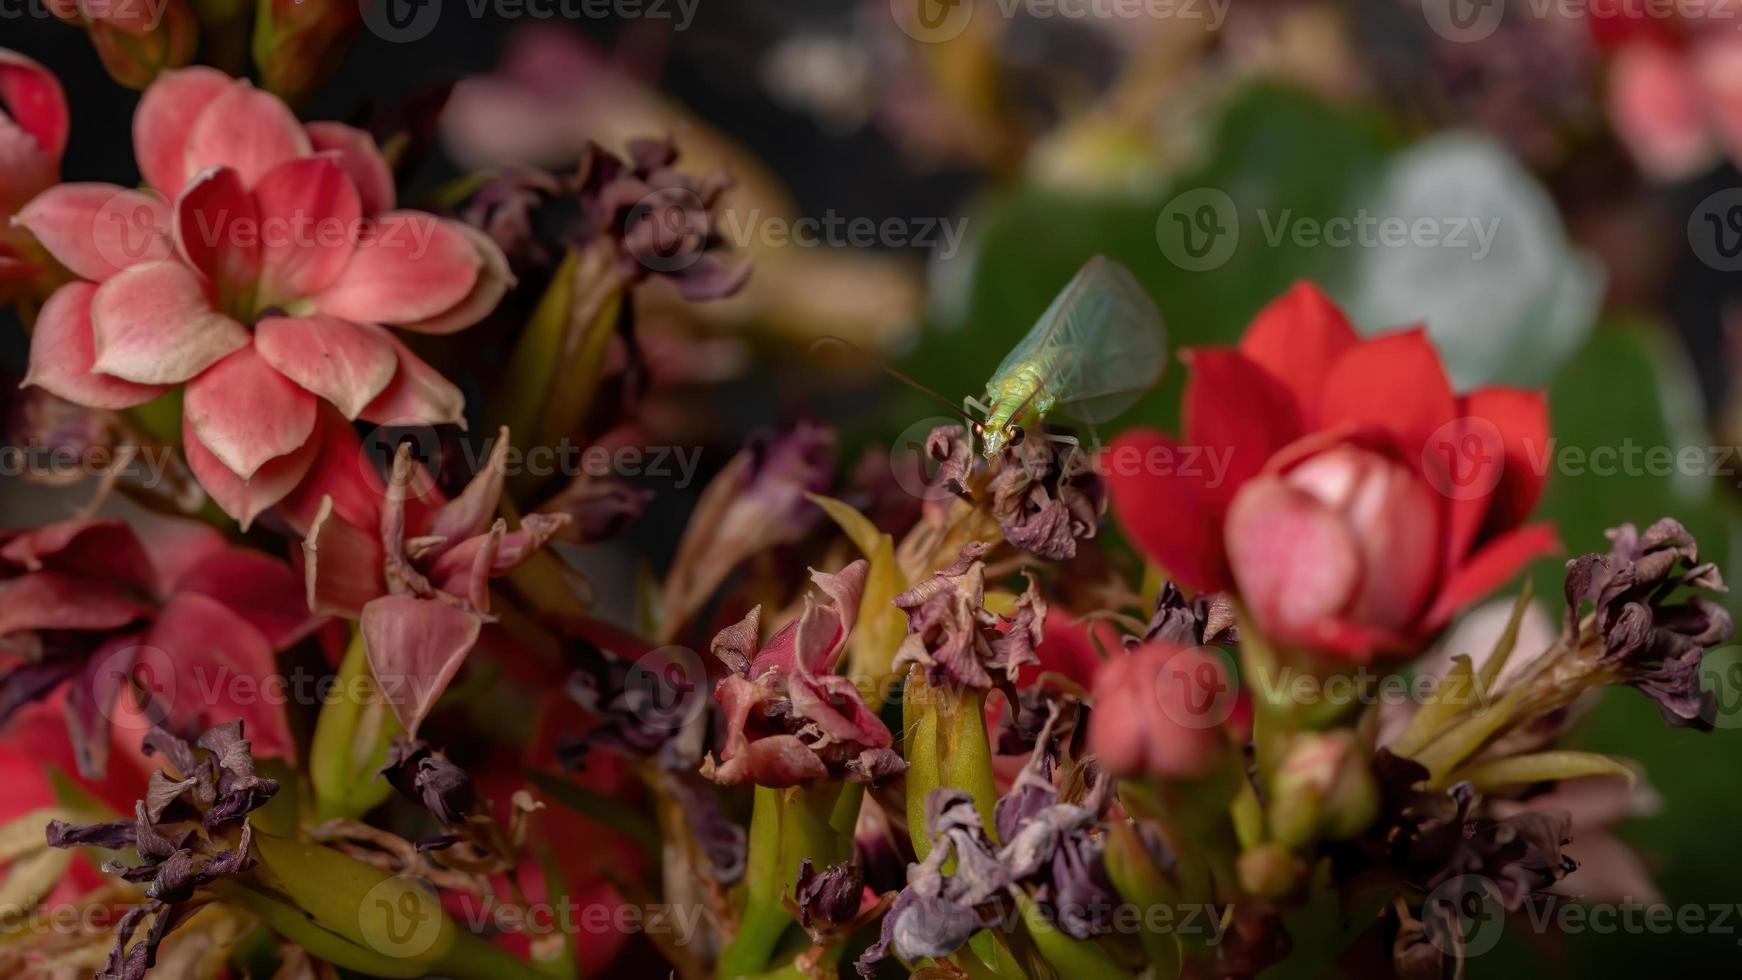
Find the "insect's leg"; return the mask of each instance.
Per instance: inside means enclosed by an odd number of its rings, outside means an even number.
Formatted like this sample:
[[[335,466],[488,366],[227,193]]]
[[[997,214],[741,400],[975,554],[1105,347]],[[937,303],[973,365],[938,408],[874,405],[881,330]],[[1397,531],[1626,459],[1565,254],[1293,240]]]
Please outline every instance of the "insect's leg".
[[[1046,432],[1044,437],[1052,442],[1064,445],[1068,445],[1070,449],[1060,470],[1060,479],[1071,475],[1071,466],[1080,451],[1080,442],[1077,436],[1068,434]]]

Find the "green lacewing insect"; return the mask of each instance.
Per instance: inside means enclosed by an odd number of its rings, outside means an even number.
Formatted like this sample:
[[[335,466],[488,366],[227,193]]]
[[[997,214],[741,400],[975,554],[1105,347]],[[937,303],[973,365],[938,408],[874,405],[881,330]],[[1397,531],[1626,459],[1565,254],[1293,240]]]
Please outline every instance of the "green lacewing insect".
[[[1157,308],[1126,267],[1097,254],[1079,270],[997,368],[986,386],[986,403],[965,397],[961,411],[988,459],[1023,441],[1026,430],[1054,412],[1091,425],[1109,421],[1125,411],[1161,378],[1167,359],[1166,331]],[[956,411],[947,398],[893,368],[884,365],[881,370]],[[840,338],[823,337],[814,346],[833,342],[858,351],[858,347]],[[1048,436],[1074,445],[1074,436]],[[985,419],[976,419],[968,409],[978,410]]]
[[[1025,431],[1054,412],[1090,425],[1106,422],[1123,413],[1158,381],[1167,363],[1166,331],[1157,308],[1126,267],[1097,254],[1080,269],[998,367],[986,384],[986,405],[968,399],[965,403],[982,411],[985,421],[973,423],[973,430],[983,438],[983,453],[988,459],[1021,442]]]

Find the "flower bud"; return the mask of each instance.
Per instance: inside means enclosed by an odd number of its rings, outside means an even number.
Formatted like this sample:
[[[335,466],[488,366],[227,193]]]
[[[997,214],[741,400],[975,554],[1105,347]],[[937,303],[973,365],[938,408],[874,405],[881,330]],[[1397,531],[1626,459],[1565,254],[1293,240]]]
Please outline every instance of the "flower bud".
[[[1242,890],[1257,897],[1279,898],[1293,891],[1301,876],[1302,864],[1287,848],[1273,844],[1262,844],[1241,854],[1236,863],[1236,870]]]
[[[1242,487],[1231,504],[1225,533],[1232,572],[1261,630],[1282,644],[1315,647],[1334,644],[1339,634],[1359,633],[1392,636],[1406,634],[1420,616],[1438,581],[1442,560],[1439,543],[1441,503],[1424,480],[1396,459],[1354,444],[1338,444],[1277,474],[1258,477]]]
[[[1220,727],[1231,714],[1235,693],[1226,669],[1215,653],[1196,648],[1183,649],[1166,643],[1152,643],[1124,656],[1115,656],[1102,666],[1095,683],[1095,705],[1090,720],[1090,743],[1102,765],[1117,776],[1151,774],[1168,778],[1196,778],[1208,774],[1222,757],[1226,741]]]
[[[253,54],[265,88],[288,101],[295,102],[327,78],[342,58],[361,23],[360,6],[351,0],[270,0],[260,5],[253,38]]]
[[[163,0],[161,7],[147,4],[156,14],[143,22],[92,18],[88,20],[88,32],[104,66],[115,81],[130,88],[144,89],[162,72],[186,65],[192,60],[198,43],[198,23],[185,0]]]
[[[1271,839],[1287,847],[1299,848],[1318,838],[1345,839],[1360,833],[1376,817],[1379,794],[1365,755],[1352,729],[1302,734],[1293,741],[1272,780],[1268,815]]]

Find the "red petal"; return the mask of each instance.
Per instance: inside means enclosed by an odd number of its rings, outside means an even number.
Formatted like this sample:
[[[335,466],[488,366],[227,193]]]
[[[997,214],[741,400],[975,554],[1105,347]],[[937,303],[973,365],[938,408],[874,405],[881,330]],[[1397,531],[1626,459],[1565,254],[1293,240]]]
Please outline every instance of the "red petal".
[[[169,678],[156,678],[170,704],[169,719],[183,729],[200,730],[241,717],[256,756],[295,759],[295,743],[283,714],[284,690],[273,691],[271,684],[281,678],[271,646],[257,630],[217,599],[190,592],[173,596],[146,635],[146,646],[161,652],[174,672]]]
[[[126,409],[148,402],[169,390],[167,386],[137,384],[93,371],[94,351],[90,307],[97,288],[94,284],[79,282],[65,285],[51,296],[39,315],[31,340],[29,370],[22,385],[36,385],[57,396],[83,406],[102,409]]]
[[[419,726],[452,679],[477,640],[482,622],[476,615],[440,601],[393,595],[372,600],[363,610],[361,625],[371,671],[408,733],[414,737]]]
[[[1202,472],[1203,495],[1219,512],[1225,508],[1239,486],[1262,470],[1273,454],[1297,438],[1302,427],[1299,411],[1291,393],[1255,362],[1232,349],[1201,349],[1187,352],[1191,373],[1184,396],[1183,427],[1186,444],[1198,454],[1194,468]],[[1190,460],[1180,459],[1181,468],[1192,465]]]
[[[159,595],[159,577],[145,548],[128,523],[115,519],[83,518],[55,522],[18,535],[0,549],[0,557],[29,571],[47,570],[75,577],[110,582],[132,590],[139,597],[153,597]]]
[[[194,174],[214,166],[235,169],[244,187],[253,188],[270,170],[292,159],[310,154],[313,150],[304,129],[279,98],[240,81],[212,99],[190,126],[185,142],[184,174]]]
[[[154,608],[131,589],[83,577],[44,571],[30,573],[0,581],[0,635],[22,630],[50,629],[88,631],[116,629],[151,615]]]
[[[341,276],[315,299],[317,311],[359,322],[399,324],[413,323],[443,314],[464,301],[478,280],[482,262],[468,237],[433,215],[401,211],[384,215],[367,229]]]
[[[36,142],[44,154],[58,162],[64,150],[70,126],[70,119],[64,93],[54,74],[35,61],[11,50],[0,49],[0,103],[6,114]]]
[[[320,625],[320,619],[311,613],[304,599],[302,584],[287,564],[266,554],[243,548],[229,548],[202,560],[186,571],[172,588],[179,593],[198,593],[215,599],[256,629],[274,650],[284,649],[310,633]]]
[[[1437,629],[1462,609],[1511,579],[1530,561],[1560,549],[1561,545],[1552,524],[1534,524],[1509,532],[1487,543],[1466,562],[1449,576],[1424,620],[1424,629]]]
[[[1493,493],[1481,537],[1485,539],[1518,526],[1530,515],[1539,500],[1547,477],[1550,432],[1549,413],[1545,395],[1539,391],[1492,387],[1472,392],[1464,398],[1461,415],[1486,420],[1499,431],[1504,452],[1504,467]]]
[[[254,287],[260,271],[260,226],[253,196],[246,190],[237,172],[228,168],[213,168],[198,173],[176,199],[174,211],[174,233],[178,252],[186,263],[203,274],[215,287],[220,307],[230,308],[230,302]]]
[[[391,209],[396,201],[393,174],[373,137],[365,131],[335,122],[313,122],[305,128],[316,151],[334,153],[340,166],[350,178],[360,195],[362,210],[365,215],[375,215]]]
[[[1202,476],[1186,473],[1185,455],[1175,442],[1152,430],[1135,429],[1114,440],[1102,458],[1101,471],[1107,475],[1113,511],[1132,542],[1170,576],[1200,592],[1227,588],[1228,574],[1223,550],[1219,510],[1207,496]]]
[[[1346,317],[1313,283],[1302,280],[1258,312],[1239,343],[1239,350],[1293,393],[1307,426],[1315,425],[1311,415],[1316,411],[1329,369],[1338,357],[1358,343],[1358,337]]]
[[[249,334],[241,325],[213,308],[196,273],[178,261],[168,260],[126,268],[100,286],[91,302],[96,370],[142,384],[175,384],[189,380],[226,356],[249,346]]]
[[[246,481],[268,461],[300,450],[311,442],[316,420],[316,399],[272,367],[251,345],[212,366],[187,385],[184,404],[185,419],[201,443],[227,467]]]
[[[316,156],[292,160],[273,169],[262,178],[254,193],[262,223],[263,240],[259,306],[267,307],[314,295],[337,279],[349,261],[360,226],[361,206],[357,190],[332,156]]]
[[[256,328],[256,349],[268,365],[309,392],[334,404],[347,419],[355,419],[363,409],[387,388],[399,367],[395,350],[379,328],[366,328],[344,320],[320,315],[300,318],[274,317],[261,321]]]
[[[334,512],[356,527],[373,530],[379,527],[381,506],[386,493],[385,486],[353,428],[329,408],[322,412],[318,453],[302,482],[290,496],[284,499],[280,511],[291,527],[306,535],[313,524],[325,498],[332,497]]]
[[[169,206],[156,195],[100,183],[71,183],[53,187],[31,200],[18,214],[14,222],[26,228],[54,257],[79,277],[101,283],[129,266],[170,258],[173,252]]]
[[[378,332],[394,348],[399,367],[391,383],[377,398],[363,409],[359,417],[368,421],[386,425],[421,425],[456,424],[465,428],[464,395],[452,382],[420,358],[392,332],[373,325],[363,325],[364,329]]]
[[[367,602],[387,593],[383,575],[384,549],[378,532],[372,528],[361,528],[334,512],[331,497],[324,497],[303,543],[307,607],[320,613],[358,618]]]
[[[1337,359],[1328,373],[1321,396],[1318,420],[1319,428],[1331,429],[1343,426],[1377,429],[1391,434],[1405,460],[1417,461],[1438,428],[1455,418],[1456,402],[1438,356],[1424,329],[1414,328],[1390,333],[1357,344]]]
[[[511,286],[516,283],[505,255],[497,244],[479,229],[460,222],[446,220],[445,224],[459,232],[471,242],[480,262],[479,273],[471,292],[457,304],[436,316],[400,325],[402,329],[424,334],[441,335],[453,333],[473,325],[493,311]]]
[[[251,479],[244,480],[201,443],[184,415],[183,426],[183,446],[190,469],[208,495],[228,514],[239,522],[242,530],[247,530],[255,517],[280,501],[303,480],[318,452],[318,441],[312,440],[298,451],[270,460],[256,470]]]
[[[186,162],[187,139],[194,122],[212,102],[234,85],[242,84],[213,68],[193,67],[161,74],[145,92],[135,113],[132,128],[135,153],[145,183],[166,197],[177,196],[193,169]]]

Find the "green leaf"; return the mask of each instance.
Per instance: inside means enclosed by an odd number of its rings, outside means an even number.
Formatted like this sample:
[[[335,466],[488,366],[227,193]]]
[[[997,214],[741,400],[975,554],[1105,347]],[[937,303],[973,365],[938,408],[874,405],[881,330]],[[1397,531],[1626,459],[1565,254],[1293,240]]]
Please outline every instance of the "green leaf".
[[[358,818],[383,802],[392,792],[391,785],[379,773],[393,738],[404,731],[384,693],[370,674],[362,633],[354,629],[330,696],[317,721],[310,750],[309,769],[318,819]]]
[[[1516,785],[1594,776],[1622,776],[1631,787],[1637,780],[1633,770],[1618,760],[1598,753],[1567,750],[1557,750],[1501,759],[1466,767],[1454,773],[1450,782],[1469,781],[1485,792]]]

